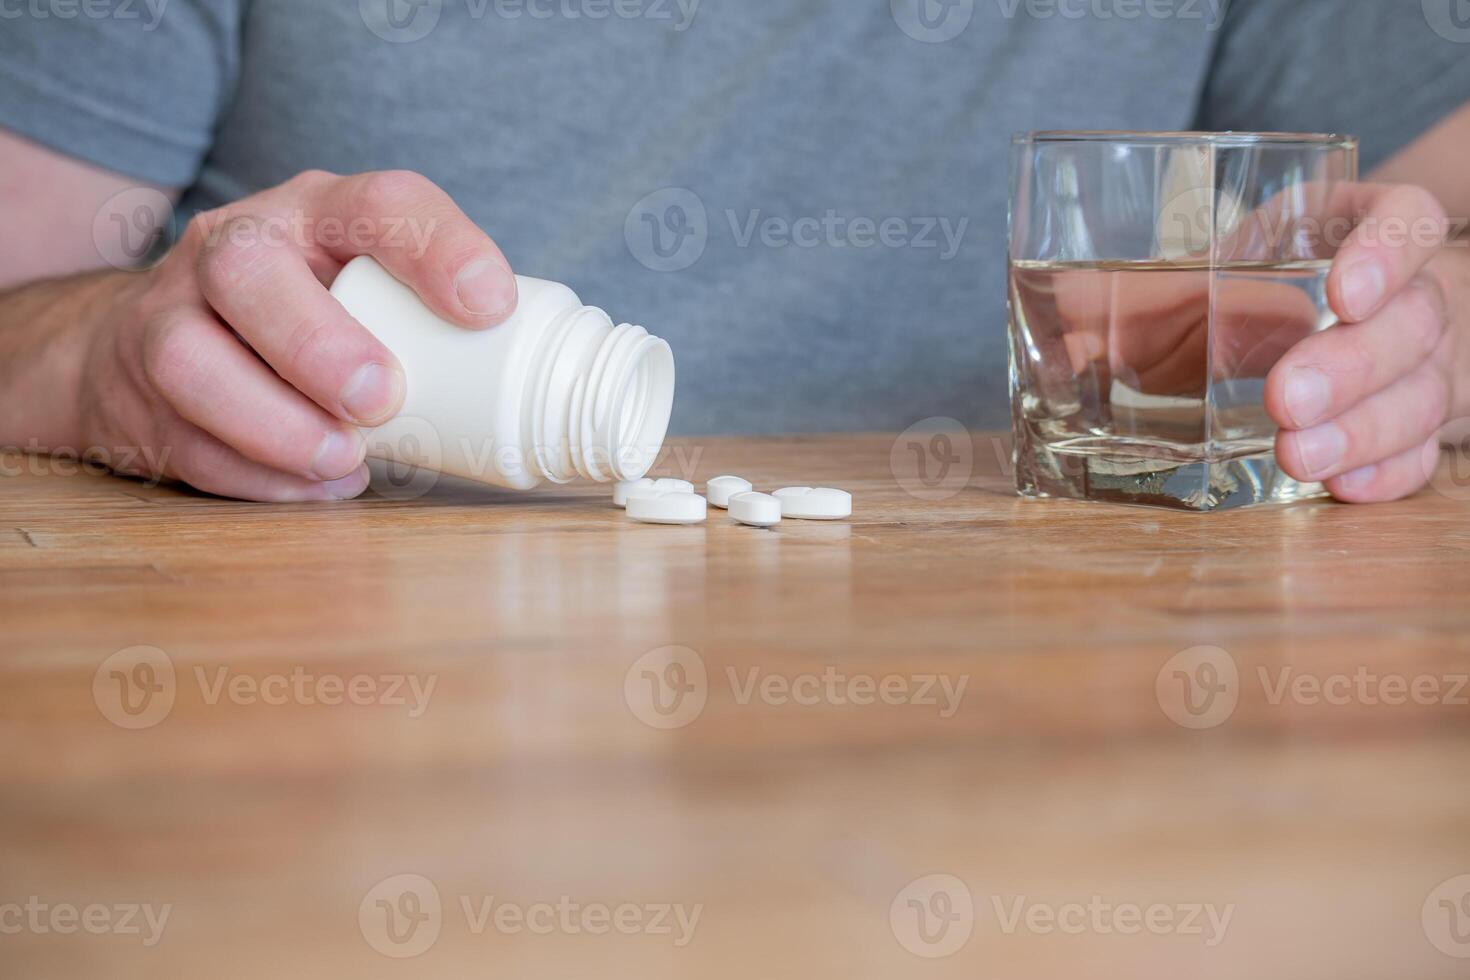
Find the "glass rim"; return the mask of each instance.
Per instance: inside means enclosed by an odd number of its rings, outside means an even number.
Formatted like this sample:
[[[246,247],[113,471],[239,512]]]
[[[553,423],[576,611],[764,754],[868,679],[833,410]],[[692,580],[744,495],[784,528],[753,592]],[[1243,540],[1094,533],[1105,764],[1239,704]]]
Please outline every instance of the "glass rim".
[[[1164,131],[1044,130],[1017,134],[1011,139],[1014,145],[1027,145],[1057,143],[1098,143],[1150,145],[1185,145],[1189,144],[1224,145],[1291,144],[1313,147],[1356,148],[1359,142],[1355,136],[1327,133]]]

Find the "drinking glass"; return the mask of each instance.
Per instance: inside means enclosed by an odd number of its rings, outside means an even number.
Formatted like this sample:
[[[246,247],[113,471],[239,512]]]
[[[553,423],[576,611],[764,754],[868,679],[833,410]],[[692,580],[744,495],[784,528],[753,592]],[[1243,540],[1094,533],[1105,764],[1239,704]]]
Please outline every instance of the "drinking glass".
[[[1294,480],[1280,469],[1273,454],[1277,428],[1264,411],[1264,379],[1283,354],[1306,336],[1336,324],[1324,290],[1333,258],[1353,226],[1347,185],[1357,180],[1357,141],[1332,134],[1042,132],[1013,140],[1009,262],[1011,384],[1017,487],[1024,496],[1076,498],[1208,511],[1319,496],[1323,487]]]

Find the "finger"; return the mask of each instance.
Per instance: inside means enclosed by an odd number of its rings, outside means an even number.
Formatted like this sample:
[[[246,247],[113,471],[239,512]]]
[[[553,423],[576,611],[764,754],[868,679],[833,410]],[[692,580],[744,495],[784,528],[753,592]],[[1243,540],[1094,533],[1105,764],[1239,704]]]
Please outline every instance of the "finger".
[[[175,315],[154,325],[146,337],[143,363],[153,385],[181,416],[257,463],[314,480],[329,481],[353,474],[364,461],[367,445],[357,429],[339,422],[286,383],[243,346],[206,311]]]
[[[365,328],[351,317],[321,284],[295,249],[251,235],[226,233],[208,242],[199,253],[199,281],[205,298],[216,312],[287,382],[337,418],[367,427],[382,424],[400,409],[407,385],[397,358]],[[238,215],[226,223],[255,227],[254,219]]]
[[[1438,285],[1428,276],[1419,276],[1385,305],[1381,311],[1361,323],[1344,325],[1309,335],[1288,352],[1268,376],[1264,401],[1268,412],[1279,425],[1292,429],[1303,429],[1335,417],[1416,368],[1431,356],[1441,342],[1447,321],[1445,299]]]
[[[1335,258],[1327,285],[1329,302],[1343,322],[1361,322],[1380,310],[1388,299],[1404,287],[1442,247],[1450,226],[1441,203],[1427,190],[1411,185],[1386,185],[1367,188],[1367,208]]]
[[[1338,499],[1350,503],[1388,502],[1404,498],[1418,491],[1430,480],[1439,461],[1440,449],[1438,438],[1432,438],[1419,447],[1408,450],[1381,462],[1350,471],[1326,482],[1327,489]]]
[[[497,245],[460,210],[448,194],[422,175],[408,171],[378,171],[321,183],[314,206],[321,216],[346,225],[367,220],[384,232],[364,242],[348,242],[341,248],[329,249],[341,263],[364,253],[372,255],[399,280],[410,286],[431,309],[447,320],[467,327],[482,328],[501,323],[513,313],[519,295],[509,263]]]
[[[364,463],[354,472],[338,480],[323,482],[277,471],[248,459],[207,433],[187,422],[180,420],[171,428],[160,460],[166,473],[204,492],[227,497],[262,502],[291,502],[345,500],[360,495],[368,484],[368,468]]]
[[[1414,371],[1330,421],[1301,431],[1284,430],[1277,435],[1277,457],[1284,470],[1298,481],[1317,482],[1375,463],[1419,446],[1445,422],[1449,406],[1449,385],[1435,364],[1426,362]]]

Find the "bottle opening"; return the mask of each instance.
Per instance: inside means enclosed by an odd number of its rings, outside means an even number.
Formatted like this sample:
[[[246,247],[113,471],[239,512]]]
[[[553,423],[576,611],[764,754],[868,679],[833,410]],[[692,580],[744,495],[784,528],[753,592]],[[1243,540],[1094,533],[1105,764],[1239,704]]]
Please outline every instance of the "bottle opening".
[[[639,326],[624,324],[615,327],[600,309],[585,307],[571,312],[549,331],[539,350],[528,391],[526,434],[529,462],[543,479],[562,484],[580,476],[600,483],[641,478],[657,461],[670,420],[674,390],[674,360],[668,344]]]
[[[671,350],[667,343],[658,338],[647,336],[642,344],[640,354],[633,359],[632,370],[623,389],[617,411],[618,423],[609,449],[615,480],[630,480],[642,478],[658,459],[670,421],[675,384],[674,363]]]

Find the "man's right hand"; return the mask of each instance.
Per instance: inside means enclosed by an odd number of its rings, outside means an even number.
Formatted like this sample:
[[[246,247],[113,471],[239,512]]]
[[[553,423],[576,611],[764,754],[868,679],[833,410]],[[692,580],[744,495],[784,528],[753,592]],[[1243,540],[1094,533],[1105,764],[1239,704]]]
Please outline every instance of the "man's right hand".
[[[66,321],[49,324],[66,338],[20,345],[0,382],[0,402],[17,394],[16,369],[53,379],[43,396],[68,424],[39,436],[0,422],[0,443],[23,447],[36,437],[62,441],[41,450],[73,449],[134,475],[179,479],[209,493],[262,501],[345,499],[366,489],[365,445],[357,427],[379,425],[398,413],[406,384],[397,358],[338,305],[327,288],[346,261],[370,253],[442,317],[472,330],[494,326],[513,313],[517,298],[510,266],[494,242],[461,212],[446,193],[422,176],[407,172],[377,172],[345,177],[310,171],[272,189],[194,218],[163,262],[145,272],[96,274],[22,288],[11,295],[14,309],[39,307],[29,290],[72,291],[75,298],[58,297]],[[51,359],[52,363],[25,365],[26,356]],[[29,411],[9,413],[12,418],[38,417]]]

